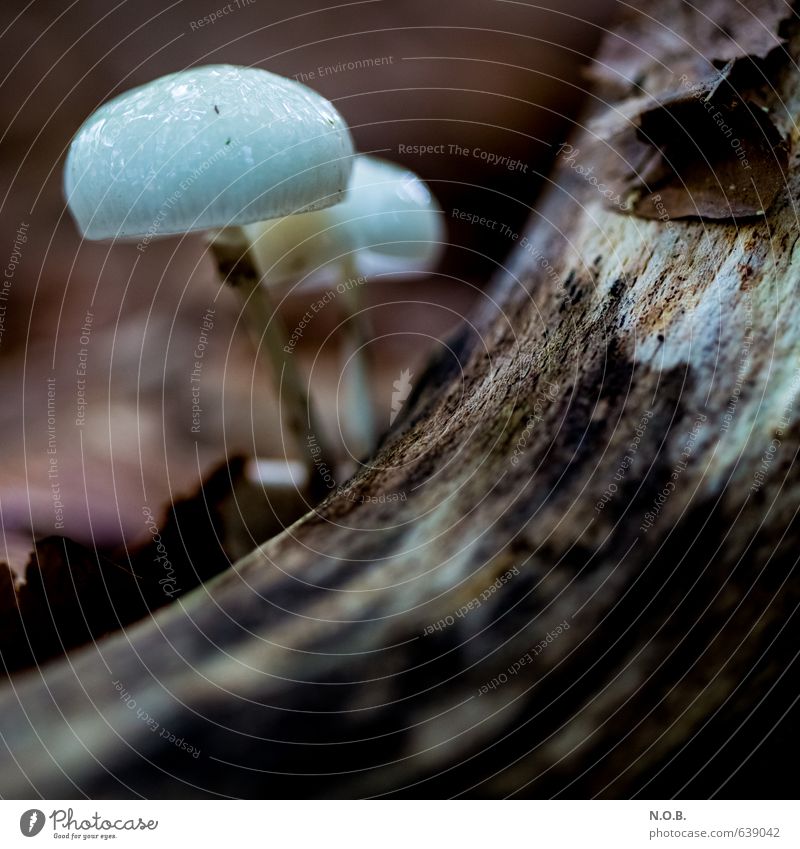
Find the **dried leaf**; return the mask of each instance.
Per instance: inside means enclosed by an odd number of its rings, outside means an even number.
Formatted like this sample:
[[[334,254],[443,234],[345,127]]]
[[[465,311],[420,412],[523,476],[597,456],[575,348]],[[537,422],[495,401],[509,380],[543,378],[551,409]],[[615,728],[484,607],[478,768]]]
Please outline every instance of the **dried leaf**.
[[[0,563],[0,671],[9,672],[39,663],[142,618],[228,567],[233,559],[279,531],[303,512],[302,502],[287,503],[288,492],[267,501],[263,490],[245,479],[244,460],[236,458],[222,466],[207,479],[198,493],[170,508],[165,519],[159,510],[153,510],[151,541],[135,550],[95,551],[66,538],[53,536],[37,542],[28,562],[24,583],[16,587],[13,574],[5,563]]]
[[[751,99],[740,96],[744,76],[751,72],[740,63],[730,62],[726,68],[695,86],[688,86],[663,98],[655,105],[642,111],[610,138],[599,170],[603,178],[625,202],[623,210],[643,218],[667,220],[677,218],[740,219],[764,214],[785,184],[788,161],[788,146],[765,110]]]

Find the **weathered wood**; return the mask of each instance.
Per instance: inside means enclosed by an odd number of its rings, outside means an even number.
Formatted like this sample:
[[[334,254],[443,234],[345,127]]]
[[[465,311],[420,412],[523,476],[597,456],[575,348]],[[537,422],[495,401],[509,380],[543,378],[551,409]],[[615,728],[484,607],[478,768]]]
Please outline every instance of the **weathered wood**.
[[[786,186],[766,216],[739,222],[649,221],[607,210],[595,185],[573,165],[594,163],[589,119],[570,141],[578,156],[557,166],[554,184],[480,310],[431,366],[368,470],[279,537],[150,620],[30,674],[14,677],[0,693],[0,729],[15,758],[3,755],[1,793],[8,795],[416,795],[686,795],[780,793],[780,785],[759,771],[760,758],[788,738],[779,722],[796,697],[798,445],[800,402],[797,197],[800,172],[792,155]],[[636,82],[654,96],[679,86],[672,69],[686,71],[673,41],[658,40],[659,22],[642,19],[649,59]],[[795,143],[800,71],[773,56],[764,90],[776,126]],[[683,33],[697,33],[702,10],[662,0],[649,4],[653,15]],[[588,118],[607,120],[612,87],[606,80]],[[635,87],[617,82],[615,97],[629,106]]]

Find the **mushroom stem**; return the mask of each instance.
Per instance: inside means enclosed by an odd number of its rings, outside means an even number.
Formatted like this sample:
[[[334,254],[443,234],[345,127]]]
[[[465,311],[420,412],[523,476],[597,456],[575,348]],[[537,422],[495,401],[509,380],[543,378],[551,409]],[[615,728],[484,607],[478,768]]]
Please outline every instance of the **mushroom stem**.
[[[224,239],[215,239],[210,245],[223,278],[242,298],[244,321],[262,360],[273,375],[282,408],[282,419],[308,469],[308,485],[310,496],[319,500],[335,487],[333,455],[317,414],[306,391],[294,358],[287,350],[286,334],[267,287],[263,285],[247,250],[232,252]]]
[[[345,384],[344,392],[347,409],[346,421],[350,439],[353,445],[357,459],[361,460],[369,456],[375,447],[377,432],[371,387],[371,371],[367,347],[369,341],[374,335],[369,321],[363,308],[358,270],[352,258],[348,257],[342,264],[344,275],[343,291],[341,295],[345,317],[343,338],[344,344],[344,360],[350,362],[349,377]]]

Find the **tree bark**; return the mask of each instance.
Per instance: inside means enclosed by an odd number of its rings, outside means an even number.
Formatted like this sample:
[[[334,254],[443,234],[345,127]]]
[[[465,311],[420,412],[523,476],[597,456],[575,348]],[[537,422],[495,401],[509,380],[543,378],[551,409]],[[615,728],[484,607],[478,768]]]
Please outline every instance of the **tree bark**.
[[[0,693],[0,730],[14,757],[1,755],[3,796],[379,795],[686,796],[790,794],[762,764],[796,744],[786,731],[796,701],[798,476],[800,362],[795,159],[768,214],[745,218],[648,220],[611,209],[592,176],[602,172],[598,129],[679,88],[680,73],[694,79],[713,73],[712,59],[730,60],[714,41],[697,44],[709,14],[681,2],[660,0],[622,21],[620,32],[638,32],[635,44],[608,36],[588,112],[569,141],[576,158],[559,157],[552,185],[510,258],[482,304],[422,377],[370,466],[299,522],[224,573],[146,621],[30,673],[13,677]],[[760,44],[751,51],[764,80],[755,85],[777,129],[794,143],[800,84],[797,27],[788,25],[786,48]],[[735,17],[740,3],[713,3]],[[613,73],[633,67],[638,78]]]

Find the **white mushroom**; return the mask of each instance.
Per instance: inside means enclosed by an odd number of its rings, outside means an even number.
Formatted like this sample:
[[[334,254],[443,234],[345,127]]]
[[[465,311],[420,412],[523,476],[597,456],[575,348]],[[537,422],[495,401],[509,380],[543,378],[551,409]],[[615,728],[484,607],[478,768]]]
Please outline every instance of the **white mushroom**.
[[[301,84],[260,69],[215,64],[167,75],[116,97],[96,110],[79,129],[68,152],[64,176],[65,193],[79,229],[87,239],[137,238],[235,226],[330,206],[341,200],[351,171],[353,148],[346,122],[326,99]]]
[[[270,286],[307,277],[321,280],[330,275],[340,276],[343,264],[348,261],[359,275],[370,276],[392,272],[415,272],[430,268],[438,259],[443,245],[444,233],[440,207],[425,182],[411,171],[377,157],[362,155],[355,158],[346,197],[342,203],[320,211],[248,225],[244,228],[258,269]]]
[[[225,236],[214,240],[211,247],[227,280],[239,289],[245,302],[244,317],[260,340],[281,387],[281,398],[290,429],[314,474],[305,433],[309,428],[327,457],[324,435],[315,422],[294,362],[283,353],[282,331],[265,287],[260,287],[246,251],[237,251],[243,242],[239,225],[330,207],[343,199],[352,165],[353,147],[347,124],[329,102],[303,85],[259,69],[216,64],[175,73],[129,91],[101,106],[80,128],[71,145],[65,166],[64,187],[69,207],[82,234],[88,239],[137,238],[142,251],[153,237],[202,230],[224,230]]]
[[[291,281],[303,281],[303,285],[319,285],[333,277],[341,278],[336,290],[349,316],[345,326],[349,333],[359,398],[350,424],[361,428],[353,437],[364,451],[369,448],[375,432],[364,357],[359,354],[370,337],[359,302],[362,281],[380,275],[423,272],[433,266],[441,253],[445,234],[440,207],[427,185],[413,172],[382,159],[362,155],[355,159],[346,198],[342,203],[322,210],[249,225],[243,228],[249,242],[250,252],[265,285],[276,286]]]

